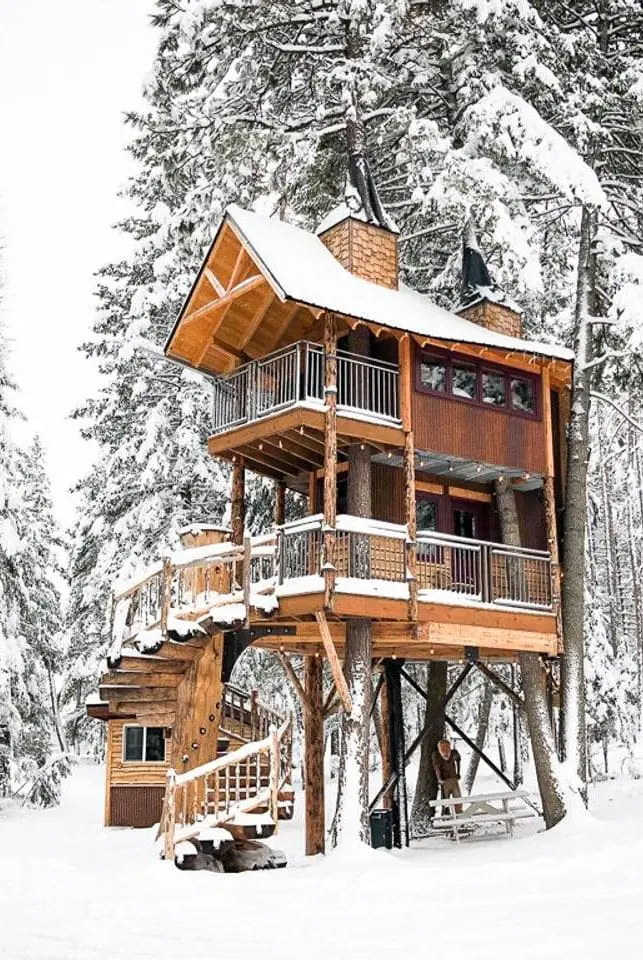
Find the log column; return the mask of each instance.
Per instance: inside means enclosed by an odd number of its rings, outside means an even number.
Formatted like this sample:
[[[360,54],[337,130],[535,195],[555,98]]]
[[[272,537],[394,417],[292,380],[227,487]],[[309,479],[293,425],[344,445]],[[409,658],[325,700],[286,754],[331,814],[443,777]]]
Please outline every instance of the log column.
[[[231,504],[231,516],[232,538],[233,542],[239,545],[243,544],[245,521],[245,472],[244,463],[241,458],[237,458],[233,464],[232,471]]]
[[[332,610],[335,578],[335,542],[337,483],[337,444],[336,421],[337,391],[337,335],[336,316],[331,313],[324,313],[324,324],[325,384],[324,386],[325,414],[324,483],[324,495],[323,572],[325,583],[325,606]]]
[[[285,485],[281,480],[276,484],[275,497],[274,521],[276,526],[282,526],[285,522],[285,499],[286,489]]]
[[[543,484],[543,495],[548,542],[551,556],[552,591],[552,602],[556,617],[557,636],[559,653],[563,653],[563,641],[561,595],[561,578],[554,480],[555,474],[555,466],[552,415],[550,385],[550,370],[548,365],[542,367],[542,407],[546,438],[545,454],[546,458],[546,469]]]
[[[307,654],[304,658],[304,729],[305,751],[304,765],[305,787],[305,854],[311,856],[325,852],[324,762],[323,680],[323,665],[322,658]]]
[[[409,592],[409,619],[417,622],[417,555],[416,540],[417,532],[416,509],[415,462],[414,434],[412,428],[411,400],[412,390],[412,348],[410,336],[406,334],[399,342],[399,355],[400,414],[404,433],[404,452],[403,467],[405,498],[405,519],[408,535],[405,551],[406,566]]]

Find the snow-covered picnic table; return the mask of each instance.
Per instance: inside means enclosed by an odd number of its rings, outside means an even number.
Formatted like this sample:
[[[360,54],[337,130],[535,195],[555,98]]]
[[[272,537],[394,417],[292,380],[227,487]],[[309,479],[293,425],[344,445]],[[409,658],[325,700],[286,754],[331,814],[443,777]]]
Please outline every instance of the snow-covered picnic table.
[[[435,799],[430,805],[437,810],[432,822],[432,832],[452,832],[457,842],[461,830],[469,832],[471,827],[487,823],[495,823],[504,824],[507,833],[511,838],[516,820],[537,816],[538,812],[529,792],[525,790],[510,791],[450,798]],[[462,812],[457,812],[458,807],[462,808]]]

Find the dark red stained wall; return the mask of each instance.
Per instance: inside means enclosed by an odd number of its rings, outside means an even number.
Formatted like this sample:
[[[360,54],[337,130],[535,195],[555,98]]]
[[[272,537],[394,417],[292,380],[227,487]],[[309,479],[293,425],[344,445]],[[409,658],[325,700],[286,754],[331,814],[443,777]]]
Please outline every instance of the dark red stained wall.
[[[537,473],[545,472],[545,431],[542,419],[516,415],[459,400],[418,391],[416,377],[419,354],[416,350],[414,358],[414,387],[412,395],[412,414],[415,444],[416,449],[444,454]]]
[[[134,785],[130,786],[112,786],[110,800],[110,819],[109,826],[149,827],[158,822],[161,816],[165,787],[160,785]]]

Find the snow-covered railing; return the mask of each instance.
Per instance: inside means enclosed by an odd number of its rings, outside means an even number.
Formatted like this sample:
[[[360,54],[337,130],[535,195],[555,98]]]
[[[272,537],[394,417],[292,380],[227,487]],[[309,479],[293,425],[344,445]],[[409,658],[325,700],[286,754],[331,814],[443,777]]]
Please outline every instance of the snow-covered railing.
[[[272,725],[280,726],[284,722],[285,716],[262,702],[259,698],[256,690],[249,692],[227,682],[224,686],[224,705],[222,725],[220,729],[221,735],[248,742],[266,738]]]
[[[213,381],[213,433],[219,433],[256,420],[300,403],[323,404],[325,354],[322,347],[317,344],[302,341],[239,367],[230,374]],[[337,351],[337,409],[394,421],[399,419],[399,372],[396,364]]]
[[[196,836],[203,829],[231,822],[239,814],[265,808],[275,825],[278,819],[280,789],[290,782],[292,759],[290,743],[291,719],[289,715],[278,728],[273,723],[266,738],[245,744],[239,749],[179,775],[171,768],[167,773],[167,783],[158,835],[162,837],[165,858],[173,861],[175,843]]]
[[[443,591],[475,601],[522,608],[552,610],[551,570],[551,558],[548,552],[508,546],[491,542],[470,539],[430,532],[419,532],[417,539],[417,577],[419,591]]]

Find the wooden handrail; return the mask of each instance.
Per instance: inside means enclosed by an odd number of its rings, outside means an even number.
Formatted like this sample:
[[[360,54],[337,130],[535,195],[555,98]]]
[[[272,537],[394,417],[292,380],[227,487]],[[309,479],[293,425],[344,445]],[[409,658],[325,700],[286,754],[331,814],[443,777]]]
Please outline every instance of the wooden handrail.
[[[177,834],[183,839],[197,835],[203,825],[213,826],[232,820],[237,813],[255,808],[265,802],[271,817],[277,823],[279,804],[279,789],[289,779],[290,749],[285,750],[285,761],[282,765],[282,748],[291,729],[292,717],[288,715],[279,728],[272,724],[268,736],[259,741],[251,742],[226,755],[181,774],[172,769],[167,771],[167,782],[158,835],[163,837],[164,857],[173,860]],[[208,783],[212,777],[215,784],[216,808],[214,814],[208,815]],[[262,787],[263,768],[260,762],[262,756],[269,757],[268,787]],[[202,780],[204,800],[201,819],[197,811],[197,786]],[[250,796],[250,772],[249,761],[254,758],[256,762],[254,774],[254,795]],[[182,802],[182,822],[177,825],[177,795],[180,791]],[[219,777],[225,771],[223,796],[221,796]],[[192,798],[192,810],[187,810],[188,788]],[[244,782],[240,766],[244,762],[246,766]],[[233,779],[230,773],[235,767],[237,772]],[[240,790],[246,796],[240,797]]]

